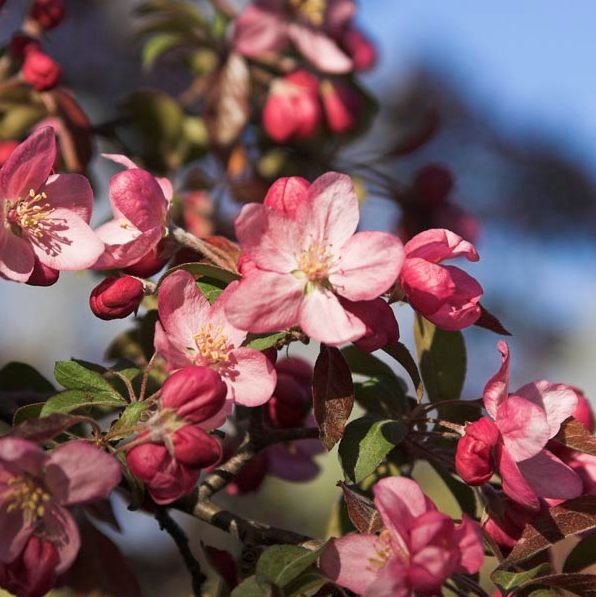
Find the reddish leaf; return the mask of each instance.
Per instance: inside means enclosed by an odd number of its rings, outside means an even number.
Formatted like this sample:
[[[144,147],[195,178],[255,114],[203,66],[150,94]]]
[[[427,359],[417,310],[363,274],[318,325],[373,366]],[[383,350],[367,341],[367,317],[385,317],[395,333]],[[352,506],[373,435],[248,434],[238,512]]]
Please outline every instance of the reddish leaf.
[[[235,273],[238,273],[237,265],[241,254],[241,250],[238,244],[222,236],[209,236],[202,239],[208,244],[217,249],[220,256],[226,259],[227,269]]]
[[[359,532],[364,533],[375,533],[383,528],[383,524],[380,516],[378,512],[375,508],[372,500],[359,491],[357,487],[348,485],[341,481],[337,484],[341,487],[350,519]]]
[[[498,568],[504,569],[523,561],[535,555],[570,536],[596,529],[596,496],[583,496],[565,502],[542,513],[530,524],[526,526],[520,539],[510,554]]]
[[[328,347],[322,344],[314,369],[313,384],[313,395],[314,413],[320,432],[321,441],[329,451],[341,438],[354,404],[354,388],[350,368],[339,350],[334,347]]]
[[[27,439],[33,442],[43,442],[53,438],[76,424],[94,422],[93,420],[87,417],[59,413],[55,413],[46,417],[27,420],[12,429],[5,435]]]
[[[555,574],[534,579],[527,584],[536,584],[545,585],[562,589],[581,597],[596,597],[596,575],[588,574]]]
[[[596,456],[596,437],[591,434],[582,423],[571,417],[562,424],[559,433],[555,436],[554,440],[566,446],[571,449],[575,450]]]
[[[222,550],[202,543],[202,547],[207,560],[210,565],[219,575],[227,585],[230,590],[234,589],[238,584],[238,574],[235,560],[231,553],[225,550]]]
[[[478,320],[473,324],[475,325],[501,335],[510,336],[512,335],[501,323],[497,317],[496,317],[481,305],[479,305],[481,310],[481,314]]]

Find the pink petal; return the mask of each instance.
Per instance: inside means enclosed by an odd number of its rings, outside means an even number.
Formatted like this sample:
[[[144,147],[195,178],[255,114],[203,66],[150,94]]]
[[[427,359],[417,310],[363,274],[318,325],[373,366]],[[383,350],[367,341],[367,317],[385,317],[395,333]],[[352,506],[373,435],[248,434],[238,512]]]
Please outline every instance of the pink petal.
[[[102,153],[101,156],[116,163],[123,166],[128,169],[137,169],[140,167],[134,163],[131,159],[124,155],[118,154],[114,154]]]
[[[459,552],[459,561],[456,571],[468,574],[475,574],[480,568],[484,560],[484,550],[480,531],[476,523],[468,515],[462,514],[462,523],[455,529],[455,539],[457,543],[457,548]]]
[[[40,238],[29,236],[34,251],[40,262],[49,267],[62,271],[73,271],[85,269],[91,267],[104,251],[104,245],[85,221],[75,213],[65,208],[57,208],[50,216],[54,223]]]
[[[333,539],[325,548],[319,560],[319,566],[326,575],[340,585],[358,594],[363,594],[378,576],[379,567],[376,563],[379,559],[379,555],[388,545],[376,535],[363,534],[363,535],[356,534],[342,537],[338,539]]]
[[[479,257],[476,250],[472,244],[466,241],[456,234],[447,229],[431,229],[420,233],[406,243],[405,248],[407,258],[421,258],[436,263],[444,260],[463,256],[470,261],[478,261]]]
[[[559,431],[561,423],[574,414],[578,404],[578,396],[574,388],[565,384],[553,384],[544,380],[539,380],[526,385],[519,389],[516,394],[536,404],[545,410],[550,432],[549,438],[554,437]]]
[[[92,445],[82,441],[74,441],[66,444],[54,450],[47,459],[45,478],[46,485],[55,499],[63,506],[85,504],[107,498],[120,481],[121,477],[121,469],[117,460],[112,456]]]
[[[584,487],[580,477],[569,467],[547,450],[544,450],[537,455],[530,459],[518,463],[519,470],[534,492],[540,497],[567,500],[581,495]]]
[[[40,475],[47,457],[46,453],[37,445],[30,441],[20,438],[6,437],[0,440],[0,464],[9,469],[13,474],[18,475],[25,472],[34,477],[36,477]]]
[[[539,453],[545,446],[550,436],[550,431],[545,412],[542,408],[531,402],[518,396],[512,395],[505,399],[498,407],[495,422],[501,434],[506,448],[513,459],[517,462],[531,458]]]
[[[160,322],[156,322],[154,341],[155,350],[166,362],[166,370],[171,371],[194,364],[193,360],[188,351],[170,342]]]
[[[87,223],[90,221],[93,208],[93,192],[88,180],[84,176],[77,174],[61,174],[50,176],[47,181],[39,190],[40,193],[45,192],[47,196],[46,202],[53,208],[65,208],[77,214]]]
[[[44,534],[44,539],[53,543],[58,552],[60,560],[55,572],[58,576],[63,573],[71,567],[77,555],[80,548],[80,537],[77,524],[71,514],[65,509],[55,504],[50,504],[43,519],[45,531]]]
[[[230,360],[230,366],[218,369],[224,380],[235,403],[251,407],[258,406],[268,401],[271,397],[275,388],[277,377],[274,367],[264,354],[251,348],[243,347],[231,351],[228,355]]]
[[[329,280],[337,293],[352,301],[372,300],[378,297],[391,287],[397,279],[404,261],[404,252],[402,242],[395,236],[381,232],[360,232],[351,237],[341,249],[340,258],[333,267]]]
[[[122,245],[127,245],[140,237],[143,233],[133,226],[129,225],[124,225],[120,219],[113,219],[98,227],[95,231],[96,235],[107,245],[114,245],[119,248]]]
[[[286,216],[291,219],[295,218],[298,207],[305,196],[305,191],[309,188],[310,184],[307,180],[301,177],[293,176],[295,177],[280,178],[274,182],[268,191],[262,205],[270,207],[282,213]]]
[[[287,35],[305,58],[311,62],[317,69],[323,72],[335,74],[339,74],[348,73],[353,67],[352,61],[326,33],[312,28],[299,23],[290,23],[287,28]]]
[[[407,258],[400,273],[400,283],[406,294],[410,303],[414,309],[427,316],[436,312],[454,294],[456,285],[447,268],[420,258]]]
[[[35,525],[34,523],[26,523],[23,518],[22,512],[18,509],[11,512],[7,512],[7,504],[5,503],[0,508],[0,535],[2,538],[0,541],[0,563],[9,563],[19,556],[31,535]]]
[[[491,418],[496,419],[497,407],[507,398],[509,391],[509,364],[510,358],[508,344],[500,339],[497,344],[497,348],[502,356],[500,369],[487,383],[484,389],[483,396],[484,405]]]
[[[226,304],[241,283],[236,281],[228,285],[211,306],[209,316],[209,320],[212,324],[214,328],[221,326],[222,332],[227,338],[228,345],[238,349],[246,339],[247,332],[236,327],[229,321],[225,311]]]
[[[356,3],[352,0],[332,0],[327,3],[326,22],[325,27],[335,35],[339,35],[354,17],[356,12]]]
[[[374,581],[368,586],[363,594],[363,597],[412,597],[411,583],[409,577],[409,572],[404,564],[398,557],[391,559],[380,572]]]
[[[269,462],[269,474],[285,480],[297,482],[306,482],[315,479],[318,475],[320,471],[320,467],[313,459],[311,451],[316,450],[315,454],[319,452],[322,444],[317,440],[304,440],[290,445],[284,444],[279,444],[271,446],[267,451]]]
[[[352,302],[340,298],[340,302],[345,309],[363,322],[366,327],[365,335],[354,342],[359,348],[367,352],[372,352],[389,344],[396,344],[400,338],[398,324],[394,313],[390,305],[383,298],[379,298],[372,301],[364,301]]]
[[[299,311],[303,296],[305,284],[290,274],[280,274],[258,270],[253,270],[250,275],[242,279],[236,290],[227,300],[224,306],[226,315],[231,323],[236,327],[256,333],[274,332],[284,330],[297,324],[299,320]]]
[[[329,244],[332,253],[336,254],[341,253],[342,248],[355,232],[359,221],[359,213],[358,200],[349,176],[334,172],[329,172],[317,178],[307,190],[305,199],[301,202],[296,214],[296,219],[304,229],[304,235],[316,241],[323,241]]]
[[[239,52],[247,56],[255,57],[267,53],[283,50],[287,43],[286,23],[281,13],[275,5],[280,3],[266,3],[260,2],[249,5],[240,15],[235,22],[234,45]]]
[[[281,273],[286,273],[297,269],[297,260],[296,255],[301,249],[301,232],[296,223],[274,209],[258,204],[249,204],[243,207],[235,222],[236,235],[243,251],[261,269]]]
[[[55,130],[51,127],[42,127],[32,134],[12,152],[0,171],[0,191],[3,199],[14,200],[28,195],[30,190],[38,191],[49,177],[54,165],[56,154]]]
[[[161,188],[155,179],[149,172],[139,169],[131,169],[116,174],[110,181],[110,196],[113,206],[136,227],[143,232],[158,227],[164,227],[167,204]]]
[[[11,232],[10,228],[3,226],[0,230],[0,275],[10,280],[23,283],[27,281],[31,275],[35,263],[34,254],[31,244],[28,239],[17,236]]]
[[[457,560],[457,553],[449,549],[448,546],[434,544],[426,547],[422,550],[414,555],[411,562],[409,571],[409,579],[412,587],[417,593],[427,595],[435,595],[439,594],[441,586],[452,573],[455,567]]]
[[[163,230],[160,226],[141,233],[136,228],[124,230],[118,220],[112,220],[96,230],[98,237],[106,244],[104,252],[94,265],[92,269],[118,269],[126,267],[137,262],[157,245],[162,238]]]
[[[512,499],[529,509],[538,510],[540,506],[540,503],[537,495],[521,473],[518,465],[508,453],[502,444],[497,444],[495,454],[497,463],[502,480],[503,491]]]
[[[201,422],[198,426],[203,429],[208,430],[216,429],[222,426],[225,422],[228,416],[232,415],[234,404],[232,397],[228,394],[226,400],[223,406],[219,412],[214,416],[208,419]]]
[[[308,336],[317,341],[333,346],[339,345],[356,340],[364,336],[366,332],[366,325],[341,305],[337,297],[330,291],[318,287],[305,295],[300,305],[299,320],[301,328]]]

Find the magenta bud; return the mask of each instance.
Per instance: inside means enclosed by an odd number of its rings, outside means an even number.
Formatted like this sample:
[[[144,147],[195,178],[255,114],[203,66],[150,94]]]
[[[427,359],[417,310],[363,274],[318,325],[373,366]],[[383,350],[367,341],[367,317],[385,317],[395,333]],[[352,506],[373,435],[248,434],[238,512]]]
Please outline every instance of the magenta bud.
[[[162,240],[139,260],[133,264],[127,267],[122,269],[123,272],[130,275],[145,278],[149,278],[161,270],[162,270],[169,260],[171,255],[169,253],[165,254],[164,251],[167,247],[166,243]]]
[[[590,433],[594,433],[595,423],[594,413],[590,403],[586,398],[581,391],[576,388],[571,388],[576,392],[578,399],[577,407],[572,416],[586,427],[586,428]]]
[[[34,268],[26,284],[33,286],[46,287],[51,286],[56,283],[59,278],[60,272],[57,270],[41,263],[39,259],[35,258]]]
[[[469,485],[481,485],[489,481],[494,472],[494,465],[492,451],[498,440],[499,434],[497,427],[490,419],[484,417],[466,426],[464,436],[458,441],[455,462],[457,473]]]
[[[63,21],[65,14],[65,5],[64,0],[36,0],[30,10],[30,17],[41,25],[44,29],[49,30],[55,28]]]
[[[446,166],[439,164],[428,164],[419,170],[416,175],[414,182],[414,188],[421,198],[424,204],[428,208],[434,208],[444,202],[454,186],[454,179],[452,173]]]
[[[377,59],[377,53],[375,45],[369,40],[356,28],[349,27],[343,35],[341,41],[343,46],[347,51],[351,58],[354,65],[354,69],[359,72],[367,70],[373,67]]]
[[[31,51],[26,55],[22,70],[23,79],[38,91],[47,91],[53,89],[60,83],[62,76],[62,68],[58,63],[41,51]]]
[[[11,40],[9,48],[12,56],[15,60],[23,61],[28,54],[33,51],[41,51],[41,43],[36,39],[19,32],[14,34]]]
[[[124,318],[137,310],[144,296],[144,288],[143,284],[140,280],[127,276],[118,278],[112,277],[104,279],[93,291],[90,296],[90,307],[94,314],[101,319],[106,320]]]
[[[321,85],[321,95],[327,124],[330,130],[336,133],[342,134],[350,131],[355,128],[362,112],[362,101],[357,91],[352,87],[347,84],[339,83],[333,83],[329,80],[324,80]]]
[[[187,466],[195,468],[205,468],[215,464],[221,459],[221,444],[215,438],[196,426],[186,425],[176,431],[173,435],[172,439],[174,447],[174,455],[177,461]]]

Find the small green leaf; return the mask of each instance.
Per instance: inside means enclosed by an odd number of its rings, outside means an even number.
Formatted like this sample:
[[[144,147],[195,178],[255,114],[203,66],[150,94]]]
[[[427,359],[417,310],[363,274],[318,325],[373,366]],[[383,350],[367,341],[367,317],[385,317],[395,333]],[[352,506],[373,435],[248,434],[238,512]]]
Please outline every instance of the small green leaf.
[[[519,587],[538,576],[548,573],[550,569],[550,564],[541,564],[527,571],[517,572],[513,572],[497,569],[492,573],[491,578],[500,588],[506,591]]]
[[[342,355],[348,364],[352,373],[363,375],[370,377],[376,377],[381,376],[396,377],[391,367],[376,357],[359,349],[355,345],[351,345],[341,350]]]
[[[405,401],[414,401],[406,396],[406,384],[399,378],[383,376],[380,376],[371,378],[361,383],[354,383],[356,402],[369,413],[384,418],[395,418],[409,411]]]
[[[271,588],[263,586],[257,582],[256,576],[252,576],[246,579],[233,590],[230,597],[272,597]]]
[[[54,374],[57,380],[61,385],[70,390],[79,390],[85,393],[89,393],[93,394],[93,399],[100,399],[124,402],[124,399],[98,371],[89,369],[92,364],[88,366],[83,366],[81,362],[69,361],[60,361],[55,364]]]
[[[40,416],[44,417],[54,413],[66,413],[86,407],[121,407],[126,404],[122,397],[111,396],[105,393],[101,393],[93,394],[89,392],[81,390],[67,390],[50,398],[43,406],[41,410]]]
[[[394,345],[388,345],[383,348],[384,351],[395,359],[406,371],[409,375],[413,383],[417,395],[418,403],[422,401],[424,390],[419,370],[413,357],[405,345],[399,342]]]
[[[257,564],[256,571],[257,578],[260,582],[262,578],[282,588],[295,579],[312,565],[316,562],[321,550],[309,550],[302,547],[291,545],[276,545],[267,549],[261,556]]]
[[[284,590],[284,597],[302,597],[305,595],[313,595],[312,591],[329,582],[329,580],[318,573],[314,572],[308,572],[301,575],[286,586]]]
[[[113,426],[112,429],[114,432],[127,429],[129,427],[136,425],[140,416],[149,406],[147,402],[143,401],[139,402],[135,402],[130,404],[125,408],[120,417]],[[113,437],[116,439],[121,436],[117,435]]]
[[[245,346],[261,351],[276,345],[279,341],[283,340],[286,336],[285,332],[276,333],[268,335],[256,336],[249,334]]]
[[[472,517],[476,516],[477,507],[475,494],[473,489],[468,485],[460,481],[448,472],[440,465],[430,459],[429,463],[441,478],[448,488],[457,502],[462,511]]]
[[[142,54],[142,62],[144,70],[149,71],[152,69],[155,63],[163,54],[172,49],[189,42],[189,37],[182,33],[161,33],[151,36],[143,47]]]
[[[401,421],[389,420],[381,420],[371,417],[364,417],[349,423],[345,430],[344,435],[339,446],[339,455],[346,480],[357,484],[374,472],[377,467],[392,449],[396,447],[404,438],[407,432],[407,428]]]
[[[40,403],[36,403],[24,406],[17,409],[13,417],[13,425],[17,425],[26,421],[40,417],[42,409],[46,402],[42,402]]]
[[[176,271],[183,270],[188,272],[195,276],[202,276],[225,283],[224,284],[223,288],[233,281],[240,279],[240,275],[236,274],[233,272],[209,264],[201,263],[187,263],[169,269],[161,276],[157,283],[157,287],[159,287],[167,277]]]

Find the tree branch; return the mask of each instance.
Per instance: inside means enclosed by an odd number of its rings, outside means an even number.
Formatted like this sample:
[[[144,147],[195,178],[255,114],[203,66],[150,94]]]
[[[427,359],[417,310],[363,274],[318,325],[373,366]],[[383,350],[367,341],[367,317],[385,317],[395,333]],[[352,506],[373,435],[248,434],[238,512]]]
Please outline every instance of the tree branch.
[[[196,237],[178,226],[174,224],[170,224],[168,228],[170,236],[180,245],[193,250],[199,253],[210,260],[216,265],[222,268],[230,271],[234,271],[234,264],[232,264],[228,255],[217,247],[208,243],[203,240]]]

